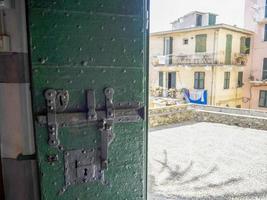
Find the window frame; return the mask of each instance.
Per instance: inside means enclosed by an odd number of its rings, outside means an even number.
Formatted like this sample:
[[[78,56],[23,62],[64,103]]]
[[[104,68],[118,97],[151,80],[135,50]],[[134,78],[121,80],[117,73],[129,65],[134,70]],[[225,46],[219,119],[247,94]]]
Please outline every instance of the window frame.
[[[173,46],[173,37],[164,37],[163,40],[163,55],[166,56],[166,65],[171,65],[172,63]]]
[[[246,47],[247,49],[246,42],[246,38],[248,37],[243,36],[241,37],[240,38],[240,53],[242,54],[246,54]]]
[[[158,75],[159,79],[158,85],[160,85],[158,86],[163,88],[164,84],[164,72],[159,71]],[[161,76],[162,74],[162,78],[161,80]],[[162,86],[161,84],[162,82]]]
[[[197,34],[199,35],[195,35],[195,52],[198,53],[203,53],[207,52],[207,43],[208,39],[207,41],[208,35],[206,34]],[[204,40],[205,38],[205,44],[203,43],[202,45],[201,41],[202,43],[201,39],[199,44],[198,42],[199,38],[203,39]],[[204,47],[201,46],[204,45]]]
[[[238,79],[237,88],[242,88],[244,84],[243,82],[243,78],[244,74],[243,72],[238,72]],[[242,76],[239,75],[242,74]],[[240,79],[241,77],[241,81]]]
[[[262,74],[262,80],[267,80],[267,58],[264,58],[263,61]]]
[[[205,88],[205,72],[195,72],[194,75],[194,89],[204,90]],[[202,77],[201,75],[202,73]]]
[[[229,72],[224,72],[224,88],[225,90],[230,89],[230,87],[231,73]]]
[[[259,107],[263,108],[267,108],[267,90],[260,90],[259,93]],[[263,100],[264,100],[263,104],[261,104],[262,102],[262,98],[263,94],[264,96]]]
[[[264,42],[267,42],[267,24],[265,24],[264,29],[264,39],[263,37]]]
[[[203,26],[203,15],[199,14],[196,14],[196,27],[200,27]],[[200,22],[200,20],[201,20],[201,21]],[[199,23],[200,23],[200,24],[199,25]]]
[[[167,73],[168,79],[168,89],[176,89],[176,85],[177,81],[176,83],[177,79],[176,81],[177,77],[176,78],[177,74],[175,71],[171,71],[173,72],[169,72]],[[171,80],[168,78],[171,77]],[[172,79],[173,77],[174,79],[175,80]]]
[[[188,45],[189,43],[189,39],[188,38],[184,38],[183,41],[183,45]],[[186,43],[186,41],[187,41],[187,42]]]

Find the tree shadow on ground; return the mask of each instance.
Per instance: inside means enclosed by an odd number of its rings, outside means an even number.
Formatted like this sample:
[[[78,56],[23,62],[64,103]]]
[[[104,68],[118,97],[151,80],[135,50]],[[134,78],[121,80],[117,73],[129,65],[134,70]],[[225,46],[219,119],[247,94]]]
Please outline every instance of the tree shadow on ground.
[[[150,189],[151,193],[158,192],[155,187],[159,185],[165,186],[166,185],[172,185],[176,184],[178,186],[185,186],[189,184],[196,183],[196,184],[200,181],[213,175],[219,170],[219,167],[216,165],[202,174],[191,176],[190,175],[194,166],[194,162],[192,160],[183,170],[178,164],[173,167],[169,164],[167,151],[165,150],[163,151],[164,157],[163,161],[154,160],[162,166],[159,171],[159,175],[164,172],[167,172],[168,176],[156,186],[156,177],[151,175],[150,176]],[[236,198],[238,199],[247,198],[254,198],[259,197],[257,198],[267,197],[267,188],[266,190],[262,190],[258,192],[250,192],[237,194],[235,193],[227,193],[223,195],[219,196],[214,195],[207,195],[204,197],[186,197],[181,195],[163,194],[159,194],[158,198],[152,198],[155,199],[189,200],[224,200]],[[209,183],[202,186],[196,186],[192,188],[197,191],[201,190],[214,189],[219,189],[231,185],[238,184],[244,180],[243,178],[239,177],[231,177],[224,181],[216,183]]]

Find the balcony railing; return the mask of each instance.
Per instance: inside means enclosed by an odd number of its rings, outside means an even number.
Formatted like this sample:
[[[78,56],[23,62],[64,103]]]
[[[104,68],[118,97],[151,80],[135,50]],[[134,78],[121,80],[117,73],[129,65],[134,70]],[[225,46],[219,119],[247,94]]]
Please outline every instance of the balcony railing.
[[[254,18],[258,23],[267,23],[267,6],[262,6],[264,7],[253,7],[254,11],[255,11]]]
[[[232,59],[228,62],[226,62],[225,55],[224,51],[223,52],[215,54],[211,53],[200,53],[188,55],[184,54],[174,55],[162,55],[152,56],[152,63],[154,66],[175,65],[246,65],[247,61],[247,56],[246,54],[236,53],[232,55]]]

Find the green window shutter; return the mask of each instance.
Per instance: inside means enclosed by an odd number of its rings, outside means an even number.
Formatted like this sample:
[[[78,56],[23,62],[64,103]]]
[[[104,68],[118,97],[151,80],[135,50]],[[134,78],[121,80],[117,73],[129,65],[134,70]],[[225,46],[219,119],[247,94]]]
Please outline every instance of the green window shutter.
[[[242,87],[243,85],[243,72],[238,72],[238,87]]]
[[[172,64],[172,59],[173,55],[172,57],[173,51],[173,37],[170,37],[170,41],[169,39],[170,43],[169,47],[170,45],[169,53],[170,55],[169,60],[169,64]]]
[[[246,52],[244,53],[249,54],[250,54],[251,43],[251,39],[249,36],[247,39],[246,37],[245,44],[246,48]]]
[[[164,55],[168,56],[166,58],[166,64],[172,64],[172,56],[171,56],[173,52],[173,38],[171,37],[166,37],[168,38],[164,38],[164,42],[163,55]]]
[[[263,75],[262,79],[265,80],[267,80],[267,58],[264,58],[263,65]]]
[[[195,72],[194,77],[194,89],[204,89],[205,87],[205,72]]]
[[[225,72],[224,75],[224,89],[229,89],[230,87],[230,72]]]
[[[172,72],[168,73],[168,89],[175,88],[176,88],[176,72]]]
[[[267,91],[260,90],[262,91],[260,91],[259,100],[259,107],[267,107]]]
[[[174,73],[171,73],[171,88],[176,88],[176,72],[172,72]]]
[[[232,62],[232,42],[233,38],[231,34],[228,34],[226,37],[226,44],[225,59],[225,63],[226,65],[230,65]]]
[[[196,35],[196,46],[195,51],[198,52],[206,52],[207,48],[206,49],[207,43],[207,34],[203,34],[199,35]]]
[[[209,14],[209,25],[215,25],[216,23],[216,15],[213,14]]]
[[[265,24],[265,28],[264,37],[264,41],[267,41],[267,24]]]
[[[159,72],[159,87],[163,87],[163,72]]]
[[[240,53],[245,54],[246,52],[246,37],[241,37],[240,40]]]

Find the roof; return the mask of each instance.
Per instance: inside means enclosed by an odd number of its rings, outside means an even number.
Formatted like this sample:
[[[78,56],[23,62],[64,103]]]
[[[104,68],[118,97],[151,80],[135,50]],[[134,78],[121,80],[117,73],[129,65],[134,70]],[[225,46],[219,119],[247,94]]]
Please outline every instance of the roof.
[[[179,21],[179,19],[183,18],[189,16],[189,15],[198,14],[203,14],[201,15],[206,14],[210,14],[218,16],[219,15],[214,13],[208,12],[203,12],[197,11],[193,11],[191,12],[190,12],[181,17],[178,18],[178,20],[173,21],[172,23],[171,21],[171,24],[176,23],[178,21]]]
[[[150,34],[150,36],[158,36],[170,34],[179,33],[189,32],[194,31],[201,30],[218,29],[225,29],[242,33],[252,35],[255,33],[249,30],[245,29],[230,25],[224,24],[217,24],[215,25],[202,26],[189,28],[182,29],[178,29],[166,31],[156,32]]]

